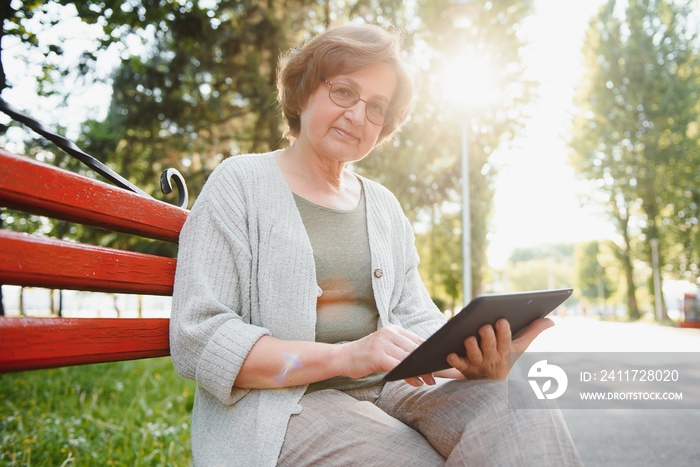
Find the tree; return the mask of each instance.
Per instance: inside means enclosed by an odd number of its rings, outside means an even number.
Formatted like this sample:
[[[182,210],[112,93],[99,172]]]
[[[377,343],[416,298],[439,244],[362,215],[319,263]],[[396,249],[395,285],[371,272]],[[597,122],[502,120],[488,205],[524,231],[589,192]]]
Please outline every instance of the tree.
[[[607,272],[608,267],[605,263],[603,249],[604,248],[599,241],[590,241],[576,245],[574,253],[574,260],[577,277],[577,290],[581,297],[590,301],[603,305],[614,291],[614,283],[609,280],[609,276]]]
[[[574,273],[573,256],[575,245],[562,243],[560,244],[545,244],[518,248],[513,251],[509,259],[508,265],[503,273],[510,289],[514,291],[523,291],[571,287],[574,282]]]
[[[698,120],[698,72],[697,35],[689,20],[690,3],[673,3],[662,0],[630,0],[624,12],[615,0],[610,0],[591,22],[584,51],[588,72],[579,90],[578,103],[579,111],[574,120],[573,153],[572,162],[581,176],[594,182],[598,191],[593,197],[607,205],[623,239],[622,260],[627,280],[629,314],[638,317],[633,274],[634,257],[642,257],[651,264],[650,238],[658,238],[661,245],[661,262],[667,272],[680,276],[692,269],[686,262],[697,254],[686,241],[682,249],[692,253],[677,257],[676,265],[666,260],[679,237],[675,232],[692,230],[697,223],[698,207],[693,201],[698,189],[697,180],[687,174],[700,164],[700,150],[697,131],[692,131]]]
[[[164,167],[175,167],[184,174],[193,200],[211,171],[223,158],[247,152],[268,150],[284,146],[283,125],[276,105],[274,79],[280,53],[320,30],[351,19],[384,24],[391,23],[407,31],[406,39],[409,49],[426,51],[426,61],[420,64],[424,78],[413,115],[402,132],[360,165],[358,170],[384,183],[397,194],[412,221],[420,222],[438,213],[434,224],[449,231],[450,208],[459,202],[459,123],[442,94],[439,68],[459,51],[449,47],[461,43],[445,10],[448,0],[407,3],[397,0],[226,0],[206,2],[87,0],[83,2],[48,1],[11,4],[2,24],[5,30],[46,54],[46,72],[36,78],[44,94],[64,92],[54,85],[66,76],[85,82],[97,78],[97,61],[104,50],[118,50],[122,62],[109,78],[113,90],[107,118],[84,122],[78,145],[147,192],[158,197],[157,176]],[[531,84],[524,79],[518,23],[531,11],[532,0],[517,2],[501,0],[485,2],[470,39],[474,49],[489,59],[496,73],[496,87],[503,91],[498,100],[481,113],[469,115],[470,137],[472,246],[474,293],[478,293],[485,265],[486,237],[491,209],[494,171],[487,160],[498,145],[512,137],[523,124],[523,106],[531,98]],[[28,21],[59,21],[44,12],[60,8],[97,28],[95,43],[81,52],[78,66],[64,68],[54,59],[65,52],[60,44],[41,44],[25,27]],[[100,237],[100,243],[128,242],[135,249],[171,254],[158,245],[119,237]],[[461,281],[461,268],[448,267],[441,290],[447,291]],[[134,50],[126,47],[135,37],[141,46]],[[78,230],[75,235],[89,235]]]
[[[542,290],[556,288],[566,288],[571,286],[573,277],[573,267],[569,264],[563,264],[551,259],[537,259],[510,264],[505,273],[507,278],[510,290],[517,291]]]
[[[6,7],[3,29],[16,36],[28,46],[45,53],[44,66],[48,71],[37,77],[38,89],[45,94],[60,91],[54,85],[68,76],[88,80],[96,78],[95,68],[98,55],[107,50],[118,50],[122,62],[111,78],[113,92],[110,113],[104,122],[85,122],[80,145],[149,193],[156,193],[159,170],[174,165],[186,174],[195,195],[211,167],[230,155],[274,149],[283,144],[283,128],[275,98],[275,79],[280,53],[344,15],[363,14],[369,22],[385,17],[402,7],[398,0],[363,0],[331,3],[327,0],[225,0],[217,2],[187,2],[144,0],[126,3],[112,0],[90,0],[83,2],[56,0]],[[96,27],[96,40],[80,54],[80,63],[62,67],[52,58],[65,54],[60,43],[43,43],[24,26],[31,20],[48,28],[60,21],[59,16],[72,16]],[[135,38],[142,43],[141,47],[125,47]]]
[[[472,297],[481,293],[486,264],[487,235],[492,209],[495,169],[489,164],[489,158],[496,148],[514,137],[524,124],[526,107],[533,97],[534,84],[525,78],[520,54],[524,43],[518,33],[519,25],[532,11],[532,1],[499,1],[483,2],[481,12],[476,16],[466,38],[453,26],[447,0],[431,1],[419,1],[419,15],[422,21],[421,27],[412,38],[415,49],[429,51],[424,63],[419,63],[421,74],[420,85],[412,115],[400,133],[361,164],[361,169],[386,185],[395,193],[414,221],[437,223],[461,202],[460,133],[463,119],[468,119],[471,217]],[[471,50],[494,70],[492,87],[500,91],[494,101],[479,111],[464,114],[462,109],[454,109],[453,97],[445,92],[445,66]],[[462,265],[456,269],[451,269],[450,283],[461,283]],[[449,241],[459,242],[461,231]],[[469,70],[468,73],[483,73],[485,70]]]
[[[536,245],[529,247],[520,247],[514,249],[510,257],[510,261],[515,263],[537,259],[550,259],[567,264],[571,264],[576,246],[569,243],[555,243],[553,244],[546,244]]]
[[[459,239],[461,232],[461,221],[459,213],[448,213],[440,212],[436,203],[435,207],[437,211],[432,219],[433,223],[428,227],[427,231],[416,235],[416,243],[421,260],[419,270],[428,290],[435,301],[445,303],[446,307],[452,310],[458,310],[461,306],[461,296],[462,292],[461,275],[455,273],[461,270],[461,243]]]
[[[102,52],[117,48],[123,61],[110,77],[113,91],[109,113],[105,121],[86,121],[78,145],[153,196],[160,197],[158,182],[160,172],[166,167],[175,167],[184,173],[193,199],[214,167],[224,158],[241,153],[271,150],[284,144],[283,127],[276,104],[275,77],[280,53],[345,14],[365,13],[370,21],[398,8],[399,0],[343,2],[332,8],[329,1],[292,0],[223,1],[210,3],[145,0],[127,3],[93,0],[79,2],[57,1],[34,2],[10,11],[4,25],[30,47],[46,53],[45,63],[54,73],[37,76],[38,89],[45,94],[58,92],[50,75],[57,80],[76,75],[87,81],[96,78],[96,61]],[[79,66],[60,68],[50,58],[65,53],[59,44],[41,42],[23,26],[32,19],[47,28],[60,20],[55,12],[52,18],[48,11],[58,12],[61,16],[75,16],[84,22],[97,27],[96,41],[82,52]],[[138,38],[143,46],[128,48],[123,44],[134,42],[133,38]]]

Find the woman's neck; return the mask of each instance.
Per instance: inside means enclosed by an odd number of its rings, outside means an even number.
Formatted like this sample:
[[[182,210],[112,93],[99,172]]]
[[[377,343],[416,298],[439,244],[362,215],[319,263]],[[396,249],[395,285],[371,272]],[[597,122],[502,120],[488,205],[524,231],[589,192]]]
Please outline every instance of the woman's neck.
[[[354,208],[360,200],[361,186],[357,177],[346,170],[344,163],[322,159],[310,153],[306,153],[293,146],[278,153],[278,163],[292,191],[298,195],[314,203],[331,208],[346,210]]]

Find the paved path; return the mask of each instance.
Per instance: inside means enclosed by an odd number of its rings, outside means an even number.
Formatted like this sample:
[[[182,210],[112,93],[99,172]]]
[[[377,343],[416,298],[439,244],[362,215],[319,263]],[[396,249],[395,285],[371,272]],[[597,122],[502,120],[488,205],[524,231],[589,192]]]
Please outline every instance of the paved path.
[[[625,410],[606,409],[568,410],[563,411],[573,437],[586,466],[700,466],[700,407],[695,410],[657,410],[647,409]],[[543,352],[553,351],[560,352],[700,352],[700,329],[684,329],[660,326],[650,323],[627,323],[607,322],[578,317],[555,317],[556,326],[546,331],[532,344],[529,350]]]
[[[603,321],[592,318],[574,317],[555,317],[556,326],[542,333],[531,346],[529,350],[537,351],[582,352],[700,352],[700,329],[685,329],[657,325],[653,323],[641,322],[628,323]]]

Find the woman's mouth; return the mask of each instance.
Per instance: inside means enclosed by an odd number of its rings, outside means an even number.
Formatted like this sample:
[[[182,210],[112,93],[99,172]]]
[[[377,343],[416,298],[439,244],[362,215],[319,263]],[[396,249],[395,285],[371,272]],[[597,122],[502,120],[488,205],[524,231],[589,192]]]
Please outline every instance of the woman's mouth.
[[[342,137],[346,139],[360,140],[359,139],[359,137],[353,133],[342,129],[342,128],[337,127],[333,127],[334,130]]]

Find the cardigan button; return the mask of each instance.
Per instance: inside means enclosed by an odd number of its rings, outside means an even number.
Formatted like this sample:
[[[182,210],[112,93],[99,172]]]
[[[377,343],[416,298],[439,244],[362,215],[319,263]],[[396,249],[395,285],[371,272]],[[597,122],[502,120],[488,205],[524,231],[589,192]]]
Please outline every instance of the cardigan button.
[[[383,275],[383,271],[380,269],[375,269],[374,272],[374,276],[377,278],[381,278]]]

